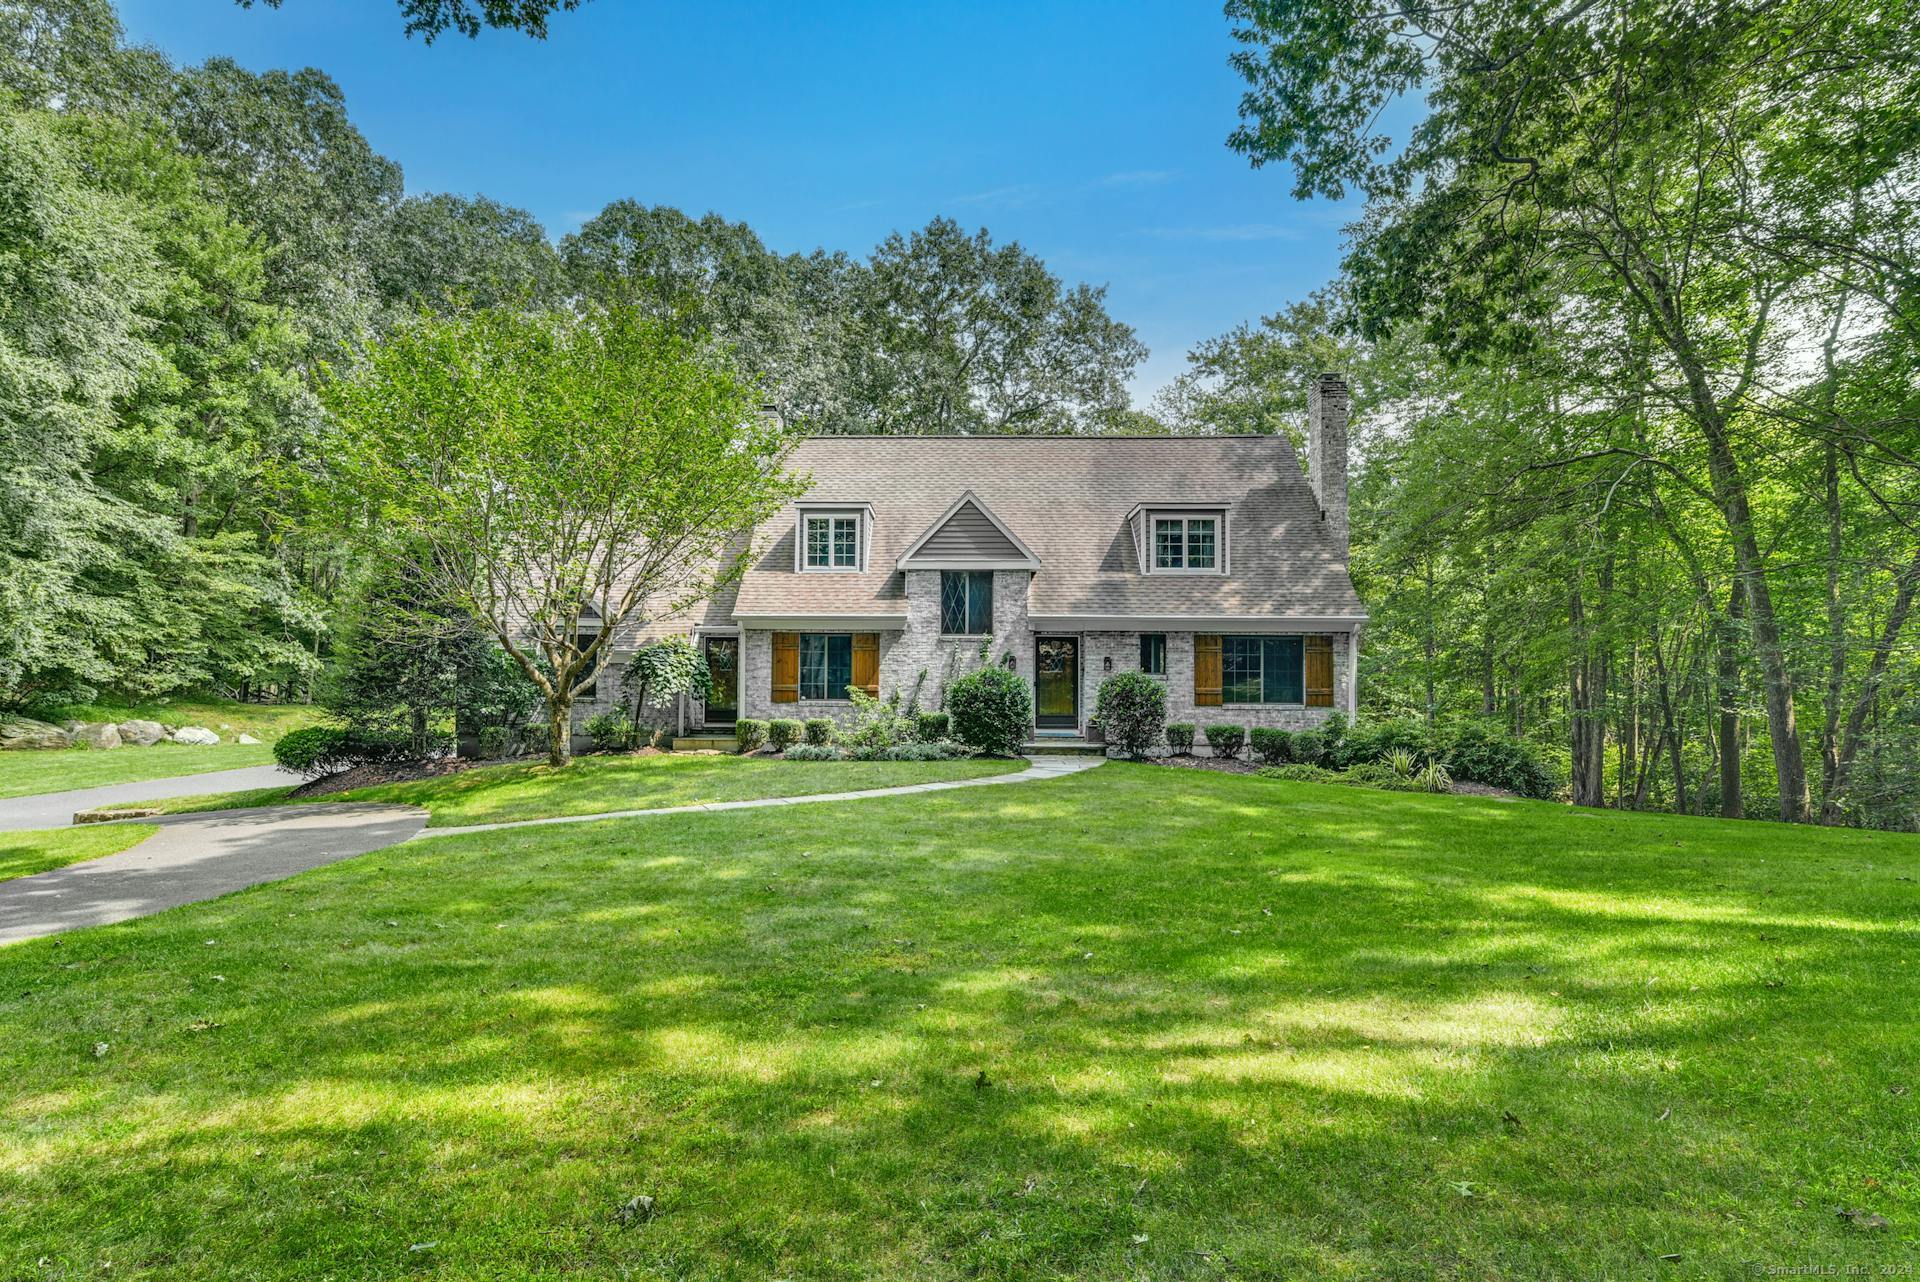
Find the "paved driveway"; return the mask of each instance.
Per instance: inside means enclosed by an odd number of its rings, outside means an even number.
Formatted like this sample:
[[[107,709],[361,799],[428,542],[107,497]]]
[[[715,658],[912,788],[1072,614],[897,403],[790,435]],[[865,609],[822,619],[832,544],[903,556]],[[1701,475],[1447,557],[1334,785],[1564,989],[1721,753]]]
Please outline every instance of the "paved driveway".
[[[425,825],[427,812],[411,807],[349,803],[317,803],[159,817],[139,822],[158,825],[161,830],[128,851],[0,883],[0,945],[55,934],[76,928],[119,922],[225,894],[406,841]]]
[[[19,831],[70,826],[74,812],[108,805],[296,784],[301,778],[276,766],[259,766],[110,785],[73,791],[0,799],[0,831]]]

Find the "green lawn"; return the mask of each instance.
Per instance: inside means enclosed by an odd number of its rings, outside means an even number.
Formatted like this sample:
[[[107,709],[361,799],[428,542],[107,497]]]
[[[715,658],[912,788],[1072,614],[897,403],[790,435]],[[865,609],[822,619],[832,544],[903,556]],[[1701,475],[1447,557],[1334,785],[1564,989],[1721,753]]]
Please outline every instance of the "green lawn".
[[[157,830],[150,825],[116,824],[116,825],[0,833],[0,882],[47,871],[80,861],[116,853],[136,845]]]
[[[1117,763],[1059,781],[895,799],[522,830],[413,844],[144,921],[0,950],[0,1255],[31,1277],[167,1278],[1468,1278],[1737,1277],[1790,1269],[1877,1274],[1914,1264],[1920,1224],[1920,839],[1325,787]],[[640,1193],[657,1199],[657,1219],[622,1227],[615,1208]],[[1892,1227],[1871,1232],[1835,1215],[1837,1206],[1882,1214]]]
[[[0,753],[0,799],[269,764],[273,761],[271,743],[288,730],[314,722],[319,710],[303,705],[260,705],[199,698],[106,705],[76,705],[51,716],[52,720],[124,721],[130,719],[154,720],[170,726],[201,725],[220,733],[225,740],[244,732],[266,741],[256,746],[226,742],[208,748],[163,743],[146,748],[126,747],[111,750],[15,751]]]
[[[377,801],[419,805],[430,810],[429,826],[449,826],[867,789],[998,774],[1027,768],[1024,761],[980,759],[949,762],[791,762],[774,759],[694,755],[579,757],[558,771],[543,764],[518,764],[477,768],[431,779],[364,788],[314,797],[314,801]],[[150,803],[169,812],[260,806],[285,800],[290,787],[178,798]]]
[[[133,747],[102,751],[79,749],[52,751],[12,751],[0,753],[0,799],[272,764],[271,746],[226,744],[205,747],[169,744],[160,744],[145,748]]]

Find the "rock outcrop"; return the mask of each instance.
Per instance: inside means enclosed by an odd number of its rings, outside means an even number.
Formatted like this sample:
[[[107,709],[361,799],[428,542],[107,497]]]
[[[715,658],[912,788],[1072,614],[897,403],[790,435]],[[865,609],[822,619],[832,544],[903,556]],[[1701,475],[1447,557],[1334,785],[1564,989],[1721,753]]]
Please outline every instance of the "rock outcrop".
[[[0,722],[0,750],[64,749],[72,745],[72,737],[58,726],[27,718],[14,718]]]

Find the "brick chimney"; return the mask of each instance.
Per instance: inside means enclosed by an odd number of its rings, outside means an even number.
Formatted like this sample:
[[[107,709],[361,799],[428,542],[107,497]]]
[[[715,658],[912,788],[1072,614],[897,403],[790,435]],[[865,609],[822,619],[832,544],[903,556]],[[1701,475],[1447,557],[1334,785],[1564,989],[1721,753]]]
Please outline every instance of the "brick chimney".
[[[1342,376],[1325,372],[1315,378],[1308,389],[1307,408],[1309,438],[1307,456],[1308,477],[1323,517],[1339,551],[1344,555],[1349,549],[1348,461],[1348,429],[1349,391]]]

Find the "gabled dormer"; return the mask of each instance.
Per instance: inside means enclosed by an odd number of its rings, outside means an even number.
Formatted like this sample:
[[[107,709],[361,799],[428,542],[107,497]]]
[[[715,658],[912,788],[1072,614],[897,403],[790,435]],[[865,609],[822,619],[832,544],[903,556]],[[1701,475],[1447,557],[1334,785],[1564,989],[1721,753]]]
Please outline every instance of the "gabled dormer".
[[[971,491],[966,492],[903,553],[896,564],[900,570],[1038,570],[1041,561],[1020,537],[984,505]]]
[[[874,513],[871,504],[821,501],[798,503],[795,549],[795,571],[803,573],[860,573],[868,567]]]
[[[1150,575],[1201,575],[1224,576],[1230,572],[1230,536],[1229,509],[1226,505],[1179,503],[1142,503],[1129,513],[1129,525],[1142,573]]]

